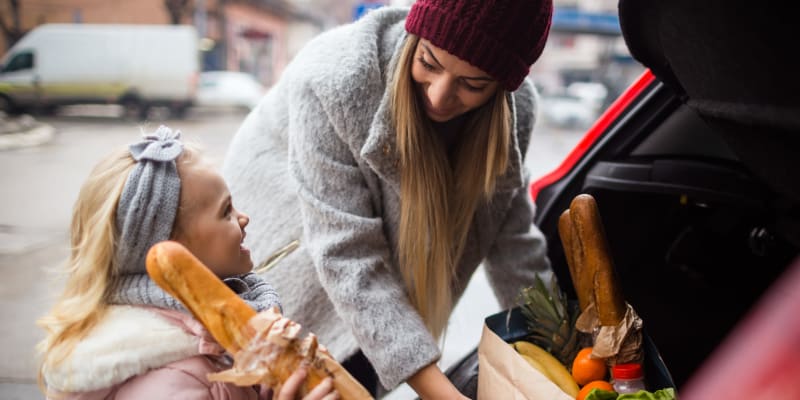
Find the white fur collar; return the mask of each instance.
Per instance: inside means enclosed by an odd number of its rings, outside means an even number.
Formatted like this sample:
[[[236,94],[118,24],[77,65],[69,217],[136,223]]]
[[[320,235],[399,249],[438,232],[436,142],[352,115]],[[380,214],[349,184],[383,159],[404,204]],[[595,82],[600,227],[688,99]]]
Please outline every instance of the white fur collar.
[[[63,392],[83,392],[109,387],[151,369],[198,354],[200,339],[154,312],[145,308],[126,306],[112,306],[107,315],[75,349],[67,359],[52,370],[45,371],[45,379],[50,388]]]

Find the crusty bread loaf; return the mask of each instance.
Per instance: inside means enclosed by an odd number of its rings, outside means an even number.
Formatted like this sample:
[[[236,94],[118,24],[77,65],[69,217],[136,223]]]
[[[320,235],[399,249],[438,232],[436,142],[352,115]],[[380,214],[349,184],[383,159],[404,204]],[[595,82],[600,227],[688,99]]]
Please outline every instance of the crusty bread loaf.
[[[622,320],[626,311],[626,303],[616,276],[611,255],[597,204],[594,198],[588,194],[580,194],[573,199],[570,205],[569,213],[575,233],[572,245],[579,248],[580,260],[573,254],[574,262],[587,272],[581,271],[582,280],[587,278],[593,287],[594,299],[601,326],[617,326]]]
[[[301,364],[307,365],[309,375],[299,393],[302,397],[327,377],[332,377],[334,386],[341,399],[372,399],[368,391],[323,349],[318,345],[316,337],[311,333],[300,341],[300,325],[280,315],[277,308],[257,313],[238,296],[181,244],[171,241],[156,243],[148,252],[146,264],[148,273],[157,284],[183,304],[204,325],[220,344],[234,356],[234,368],[217,374],[209,375],[211,379],[232,382],[241,386],[257,384],[265,384],[277,390]]]
[[[594,299],[592,278],[585,270],[583,263],[583,257],[580,252],[579,245],[574,237],[576,233],[573,227],[569,209],[567,209],[561,215],[558,222],[558,226],[559,234],[570,274],[579,304],[580,310],[584,311]]]
[[[244,302],[211,271],[180,243],[172,241],[165,241],[156,244],[148,251],[146,262],[148,274],[161,288],[181,302],[209,331],[220,344],[233,355],[247,344],[254,333],[247,323],[257,312]]]

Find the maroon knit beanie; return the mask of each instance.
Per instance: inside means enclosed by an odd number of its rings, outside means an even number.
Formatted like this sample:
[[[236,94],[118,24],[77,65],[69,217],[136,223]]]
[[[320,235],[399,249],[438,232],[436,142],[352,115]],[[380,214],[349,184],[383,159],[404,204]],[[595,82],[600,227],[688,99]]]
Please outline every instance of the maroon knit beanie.
[[[542,53],[550,28],[552,12],[552,0],[417,0],[413,5],[407,17],[405,27],[408,32],[428,40],[436,46],[482,70],[498,81],[506,90],[513,91],[517,89],[529,72],[529,68]]]

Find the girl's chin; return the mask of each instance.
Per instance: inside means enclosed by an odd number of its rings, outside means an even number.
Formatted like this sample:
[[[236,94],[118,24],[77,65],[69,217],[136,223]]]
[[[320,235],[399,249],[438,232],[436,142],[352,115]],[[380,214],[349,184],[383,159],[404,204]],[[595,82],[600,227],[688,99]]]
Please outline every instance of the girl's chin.
[[[242,267],[241,270],[244,271],[242,274],[246,273],[251,272],[254,266],[250,253],[249,249],[243,248],[241,251],[241,259],[240,257]]]

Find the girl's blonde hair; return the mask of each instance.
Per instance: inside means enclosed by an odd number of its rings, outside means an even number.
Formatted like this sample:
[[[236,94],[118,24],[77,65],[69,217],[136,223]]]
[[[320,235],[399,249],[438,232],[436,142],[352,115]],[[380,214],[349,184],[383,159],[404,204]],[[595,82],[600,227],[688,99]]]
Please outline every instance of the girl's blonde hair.
[[[127,147],[113,152],[95,166],[82,186],[73,209],[70,231],[71,252],[63,274],[66,281],[62,292],[49,312],[37,320],[37,325],[46,330],[46,337],[36,346],[42,358],[38,373],[39,386],[45,391],[44,372],[62,363],[77,345],[103,317],[108,308],[107,299],[119,280],[113,261],[117,244],[116,223],[116,211],[124,185],[131,171],[136,164]],[[178,166],[197,160],[197,151],[184,145],[184,150],[178,159]]]
[[[493,192],[497,178],[506,171],[508,165],[511,115],[505,90],[498,88],[496,95],[469,115],[450,158],[447,150],[424,113],[416,92],[411,70],[419,37],[408,34],[393,76],[393,118],[396,129],[401,175],[399,244],[398,248],[401,273],[412,304],[416,307],[430,332],[436,337],[441,336],[453,307],[452,285],[456,267],[462,254],[475,211],[479,203],[487,201]]]

